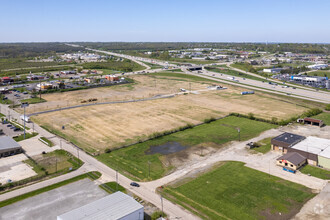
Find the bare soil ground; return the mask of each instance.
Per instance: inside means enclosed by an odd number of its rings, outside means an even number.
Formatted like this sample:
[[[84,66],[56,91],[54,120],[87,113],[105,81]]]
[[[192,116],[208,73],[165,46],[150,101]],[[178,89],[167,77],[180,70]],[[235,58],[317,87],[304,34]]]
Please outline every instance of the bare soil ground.
[[[149,135],[155,132],[159,132],[176,128],[190,123],[194,124],[202,122],[207,118],[224,116],[231,112],[237,112],[246,114],[250,112],[259,117],[268,118],[277,117],[278,119],[287,118],[293,115],[299,114],[306,110],[306,108],[270,95],[259,93],[252,95],[241,96],[240,93],[244,89],[228,86],[227,90],[218,90],[198,92],[197,94],[179,95],[173,98],[131,103],[93,106],[42,114],[33,118],[37,123],[54,131],[89,151],[103,150],[107,148],[113,148],[145,139]],[[92,89],[65,93],[50,94],[43,97],[53,104],[65,105],[67,101],[79,103],[84,98],[95,97],[108,100],[124,100],[177,92],[182,88],[197,90],[205,90],[210,83],[189,82],[173,77],[158,77],[155,81],[155,77],[145,76],[133,76],[138,83],[132,86],[128,85],[113,87]],[[46,102],[34,105],[37,110],[43,109]],[[64,131],[61,126],[65,126]]]

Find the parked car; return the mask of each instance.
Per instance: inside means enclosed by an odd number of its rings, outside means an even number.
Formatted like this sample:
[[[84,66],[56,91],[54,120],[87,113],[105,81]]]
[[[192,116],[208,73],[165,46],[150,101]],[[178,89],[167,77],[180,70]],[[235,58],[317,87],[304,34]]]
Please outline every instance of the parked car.
[[[131,182],[130,185],[136,187],[140,187],[140,185],[139,184],[135,182]]]
[[[12,130],[16,131],[20,131],[20,128],[16,127]]]

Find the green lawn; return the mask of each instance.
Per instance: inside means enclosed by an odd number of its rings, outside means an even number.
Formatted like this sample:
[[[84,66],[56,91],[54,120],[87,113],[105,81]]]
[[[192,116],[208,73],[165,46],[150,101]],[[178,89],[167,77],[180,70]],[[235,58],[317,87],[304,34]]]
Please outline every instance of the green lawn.
[[[192,75],[183,73],[165,72],[164,70],[164,72],[160,72],[147,74],[145,75],[154,76],[159,76],[170,77],[174,77],[182,79],[184,81],[189,81],[206,82],[213,82],[220,83],[217,81],[208,79],[197,76]]]
[[[316,71],[315,71],[307,73],[308,75],[313,76],[319,76],[323,77],[325,76],[329,78],[330,78],[330,70],[318,70]]]
[[[37,195],[43,193],[60,187],[66,185],[80,180],[85,178],[89,178],[92,180],[98,179],[101,175],[101,173],[95,171],[87,173],[72,178],[43,188],[15,197],[0,202],[0,208],[17,202],[23,200]]]
[[[323,120],[323,121],[326,125],[330,126],[330,113],[329,113],[324,112],[320,114],[312,117],[313,118]]]
[[[271,147],[271,139],[274,137],[269,137],[271,138],[266,138],[262,140],[261,140],[256,143],[259,147],[253,148],[253,150],[264,154],[270,151]]]
[[[24,134],[22,134],[13,138],[16,142],[22,141],[36,136],[39,134],[35,132],[31,133],[26,133],[25,138],[24,140]]]
[[[117,150],[115,150],[110,153],[105,153],[98,156],[96,158],[107,165],[115,169],[127,176],[135,180],[140,180],[142,181],[161,178],[174,168],[173,166],[162,163],[163,155],[159,154],[147,155],[144,151],[148,151],[150,146],[156,146],[171,142],[177,142],[184,146],[190,147],[205,143],[213,142],[221,147],[220,145],[234,140],[238,140],[238,136],[237,127],[241,128],[240,137],[242,141],[250,139],[258,135],[263,131],[277,127],[274,125],[257,121],[250,120],[245,118],[241,118],[231,116],[206,124],[201,125],[193,128],[178,132],[131,146]],[[148,161],[150,161],[150,176],[149,178]]]
[[[330,171],[328,170],[323,169],[316,167],[308,165],[304,166],[304,167],[300,169],[300,173],[301,172],[305,174],[310,174],[310,175],[321,179],[330,180]]]
[[[120,191],[126,193],[126,189],[119,184],[118,183],[118,187],[116,182],[109,182],[105,183],[98,186],[107,192],[111,194],[115,192]]]
[[[20,101],[23,102],[28,102],[30,104],[35,104],[39,103],[46,102],[46,100],[41,98],[42,99],[38,98],[29,98],[31,99],[25,99]]]
[[[180,69],[168,69],[170,70],[165,70],[168,72],[184,72]]]
[[[216,168],[192,180],[185,180],[172,186],[165,186],[163,193],[164,197],[184,207],[204,219],[242,219],[246,220],[251,219],[288,219],[298,212],[304,203],[315,196],[310,189],[304,186],[278,178],[256,170],[246,167],[240,162],[224,162]]]
[[[143,63],[151,67],[151,69],[160,69],[164,67],[162,66],[157,64],[146,62],[140,61]]]

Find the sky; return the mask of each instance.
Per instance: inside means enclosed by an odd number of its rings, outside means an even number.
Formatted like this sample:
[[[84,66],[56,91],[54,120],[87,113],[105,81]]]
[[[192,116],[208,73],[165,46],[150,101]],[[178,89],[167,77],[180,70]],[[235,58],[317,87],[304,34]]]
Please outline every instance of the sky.
[[[258,42],[330,43],[330,0],[208,0],[141,0],[137,1],[127,0],[0,0],[0,42],[66,42],[95,41],[109,42],[113,41],[128,42]]]

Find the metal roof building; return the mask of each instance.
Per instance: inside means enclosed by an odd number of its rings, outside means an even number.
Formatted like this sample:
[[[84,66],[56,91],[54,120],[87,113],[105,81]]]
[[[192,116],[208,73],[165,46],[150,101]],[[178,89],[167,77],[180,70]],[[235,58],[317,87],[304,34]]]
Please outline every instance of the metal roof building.
[[[309,163],[326,167],[326,168],[330,169],[330,140],[328,139],[321,138],[310,136],[304,140],[294,145],[290,148],[288,148],[289,153],[290,152],[297,152],[306,157],[307,158]]]
[[[2,136],[4,137],[0,137],[0,158],[20,153],[22,152],[22,148],[15,140],[8,136]]]
[[[57,220],[102,220],[115,220],[119,219],[124,220],[144,220],[144,208],[141,204],[136,201],[131,197],[121,192],[117,192],[98,200],[91,203],[68,212],[61,215],[57,216]]]

